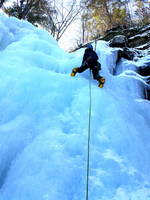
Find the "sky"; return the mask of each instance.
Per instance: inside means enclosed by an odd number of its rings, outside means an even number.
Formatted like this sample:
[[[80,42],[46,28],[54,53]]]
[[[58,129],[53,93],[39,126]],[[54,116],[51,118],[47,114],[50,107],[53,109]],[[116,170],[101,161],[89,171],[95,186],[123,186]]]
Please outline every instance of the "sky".
[[[80,19],[76,19],[68,28],[62,37],[59,42],[60,47],[61,47],[67,51],[70,50],[74,49],[74,47],[77,47],[77,42],[81,37],[81,23]]]

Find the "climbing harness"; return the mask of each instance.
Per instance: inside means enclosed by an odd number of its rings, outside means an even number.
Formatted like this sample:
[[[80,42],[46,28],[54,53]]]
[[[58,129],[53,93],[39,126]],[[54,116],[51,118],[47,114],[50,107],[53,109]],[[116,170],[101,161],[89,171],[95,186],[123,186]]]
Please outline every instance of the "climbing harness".
[[[91,115],[92,103],[92,99],[91,84],[91,71],[90,69],[89,86],[89,98],[90,96],[89,101],[90,99],[89,106],[89,114],[88,129],[88,136],[87,151],[87,166],[86,181],[86,200],[88,200],[89,192],[89,179],[90,163],[90,146],[91,130]]]

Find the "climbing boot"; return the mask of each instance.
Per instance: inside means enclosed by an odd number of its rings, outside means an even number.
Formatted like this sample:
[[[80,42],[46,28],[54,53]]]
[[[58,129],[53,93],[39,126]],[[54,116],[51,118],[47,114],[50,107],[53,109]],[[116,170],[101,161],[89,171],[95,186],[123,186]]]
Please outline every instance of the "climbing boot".
[[[105,82],[105,78],[101,77],[98,79],[98,84],[99,82],[98,87],[103,88]]]
[[[75,76],[78,71],[78,68],[73,68],[71,74],[69,75],[74,76]]]

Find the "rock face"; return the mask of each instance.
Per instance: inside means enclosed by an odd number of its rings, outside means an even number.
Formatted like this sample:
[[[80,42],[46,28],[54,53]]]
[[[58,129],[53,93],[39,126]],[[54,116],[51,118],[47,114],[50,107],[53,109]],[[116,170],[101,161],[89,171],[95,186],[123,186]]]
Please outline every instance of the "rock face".
[[[146,64],[145,62],[145,66],[139,67],[138,73],[142,76],[144,77],[145,81],[147,84],[147,86],[145,86],[144,91],[145,99],[150,100],[150,62],[149,60]]]
[[[150,47],[150,24],[148,25],[142,26],[130,28],[126,28],[125,26],[119,26],[115,28],[111,29],[106,32],[105,36],[104,36],[98,39],[100,39],[108,41],[112,40],[115,36],[117,36],[121,35],[125,36],[128,41],[128,42],[127,46],[133,48],[137,47],[142,50],[146,49]]]
[[[115,36],[111,39],[113,40],[110,40],[109,46],[112,47],[118,47],[123,49],[119,50],[118,51],[118,55],[117,64],[121,58],[124,58],[129,60],[133,60],[134,56],[135,53],[131,50],[128,48],[127,49],[128,44],[128,40],[127,40],[126,36],[122,35],[119,35]]]
[[[138,29],[137,28],[137,33],[133,35],[130,36],[129,34],[128,38],[129,46],[133,48],[133,47],[136,48],[134,47],[139,47],[138,49],[144,50],[145,49],[149,48],[150,46],[150,25],[148,25],[143,27],[142,27]]]
[[[118,57],[116,63],[118,63],[121,58],[124,58],[129,60],[133,60],[135,53],[128,48],[126,47],[124,48],[121,49],[123,50],[118,50]]]
[[[112,47],[127,47],[128,46],[127,42],[128,44],[128,41],[126,37],[127,36],[121,35],[117,35],[113,37],[111,41],[110,39],[110,43],[109,46]]]
[[[122,31],[122,34],[120,34],[121,30],[119,28],[118,34],[116,29],[115,30],[111,30],[106,34],[105,38],[112,36],[112,37],[109,44],[110,47],[118,47],[122,49],[118,50],[118,58],[116,62],[116,65],[122,57],[123,58],[130,60],[134,60],[133,59],[135,55],[139,58],[144,57],[142,49],[143,50],[147,50],[147,54],[149,54],[150,52],[150,25],[148,25],[143,27],[137,28],[132,28],[127,31],[126,30]],[[137,73],[139,73],[142,77],[143,75],[146,84],[143,87],[143,91],[145,98],[145,99],[150,100],[150,61],[143,66],[139,67]],[[118,35],[114,36],[114,33]]]
[[[146,78],[145,81],[147,84],[147,88],[146,86],[144,91],[145,99],[150,100],[150,62],[145,65],[147,66],[139,67],[139,71],[138,72],[140,75],[145,77]]]
[[[139,70],[139,74],[143,76],[150,76],[150,65],[148,66],[144,67],[146,68],[140,67]]]

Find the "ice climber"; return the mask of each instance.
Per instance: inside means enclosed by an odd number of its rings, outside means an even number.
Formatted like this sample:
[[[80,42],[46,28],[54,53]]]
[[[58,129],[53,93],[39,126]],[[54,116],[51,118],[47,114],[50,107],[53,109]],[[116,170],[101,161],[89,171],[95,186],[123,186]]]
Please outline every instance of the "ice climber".
[[[75,76],[77,72],[78,73],[81,73],[89,68],[91,71],[92,69],[93,78],[97,80],[99,84],[98,86],[101,88],[102,88],[105,81],[105,79],[101,76],[99,74],[99,70],[101,70],[101,65],[98,61],[98,56],[94,50],[93,51],[93,46],[91,44],[87,44],[87,48],[85,50],[82,62],[82,65],[80,67],[74,68],[72,70],[71,76]]]

